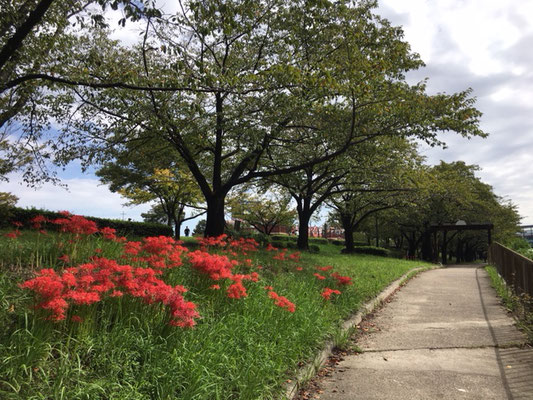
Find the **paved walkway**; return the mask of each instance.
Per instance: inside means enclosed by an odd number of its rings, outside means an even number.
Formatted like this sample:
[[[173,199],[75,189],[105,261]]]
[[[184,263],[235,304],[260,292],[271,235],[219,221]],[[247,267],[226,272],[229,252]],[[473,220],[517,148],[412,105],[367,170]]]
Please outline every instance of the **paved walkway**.
[[[320,400],[367,399],[421,400],[436,399],[533,399],[533,349],[523,346],[526,341],[525,336],[514,327],[513,320],[500,305],[486,272],[478,266],[454,266],[425,272],[408,283],[378,314],[374,322],[378,330],[363,336],[358,345],[364,352],[358,355],[346,357],[323,383]]]

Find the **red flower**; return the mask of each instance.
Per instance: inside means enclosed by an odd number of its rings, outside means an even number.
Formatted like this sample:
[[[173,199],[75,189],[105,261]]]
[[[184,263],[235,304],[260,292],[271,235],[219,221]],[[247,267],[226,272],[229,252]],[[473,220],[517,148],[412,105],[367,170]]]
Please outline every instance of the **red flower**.
[[[189,260],[193,268],[205,274],[208,274],[211,279],[216,280],[230,278],[232,275],[231,270],[234,266],[236,261],[232,260],[230,261],[227,256],[223,256],[215,254],[212,255],[203,251],[197,250],[188,254]]]
[[[333,277],[338,281],[336,282],[340,285],[352,285],[352,278],[348,276],[342,276],[337,273],[338,272],[334,272],[330,275]]]
[[[320,280],[324,280],[327,279],[323,276],[317,273],[312,274],[318,279]]]
[[[19,228],[23,226],[23,224],[21,222],[17,221],[12,221],[12,223],[15,227]]]
[[[79,316],[77,315],[73,315],[71,318],[72,323],[73,322],[80,323],[84,320]]]
[[[275,247],[270,243],[268,243],[266,249],[266,251],[276,251],[279,249]]]
[[[321,294],[322,297],[326,300],[330,300],[331,295],[334,294],[340,295],[342,293],[338,290],[332,289],[325,287],[327,288],[324,288]]]
[[[291,254],[287,257],[290,259],[294,261],[299,261],[300,259],[301,252],[300,254],[300,252],[296,252]]]
[[[105,227],[100,229],[100,232],[105,239],[112,240],[116,240],[116,236],[115,235],[116,231],[117,230],[109,227]]]
[[[227,292],[227,296],[230,298],[240,299],[242,297],[247,297],[247,295],[246,288],[241,284],[243,283],[239,280],[234,283],[228,287]]]
[[[141,248],[141,242],[129,241],[124,244],[124,253],[132,255],[136,255],[140,252]]]
[[[59,257],[58,258],[58,259],[66,264],[70,263],[70,259],[69,255],[65,254]]]
[[[322,271],[323,271],[325,272],[330,270],[334,267],[330,266],[326,266],[320,267],[322,266],[316,266],[316,269]]]
[[[7,232],[9,233],[4,234],[5,237],[15,239],[22,234],[21,233],[19,230],[14,230],[16,231]]]
[[[296,307],[295,307],[294,303],[290,302],[287,298],[283,296],[279,296],[276,292],[272,291],[271,290],[268,294],[270,298],[275,300],[275,305],[284,308],[288,311],[292,313],[295,312]]]
[[[216,284],[214,284],[210,286],[210,289],[216,290],[220,290],[220,285]]]
[[[65,232],[79,234],[90,235],[98,232],[98,229],[96,223],[85,218],[85,217],[77,215],[65,215],[62,211],[61,214],[66,216],[69,218],[60,218],[50,221],[55,224],[60,225],[60,231]]]
[[[30,224],[31,223],[33,228],[41,230],[40,229],[42,228],[42,224],[48,221],[43,215],[38,215],[36,216],[30,220]]]

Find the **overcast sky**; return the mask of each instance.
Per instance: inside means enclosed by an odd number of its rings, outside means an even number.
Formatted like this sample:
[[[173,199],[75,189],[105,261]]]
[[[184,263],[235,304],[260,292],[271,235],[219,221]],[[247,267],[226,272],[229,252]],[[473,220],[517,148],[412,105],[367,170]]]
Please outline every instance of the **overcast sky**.
[[[407,77],[414,82],[429,77],[428,88],[430,93],[444,92],[451,93],[471,87],[477,100],[476,107],[483,112],[481,128],[490,134],[489,138],[468,140],[449,134],[441,137],[449,145],[446,150],[425,148],[421,150],[430,164],[462,160],[469,164],[477,164],[481,169],[477,174],[484,182],[493,186],[496,193],[518,205],[524,224],[533,224],[533,97],[533,0],[514,0],[503,2],[480,0],[380,0],[379,14],[387,18],[395,25],[403,26],[406,39],[426,63],[426,67],[412,73]],[[34,206],[54,210],[68,210],[75,213],[105,217],[141,220],[140,213],[147,210],[149,206],[122,207],[124,200],[119,195],[111,193],[90,174],[84,176],[75,165],[61,174],[70,191],[47,185],[35,191],[20,185],[15,174],[9,184],[2,184],[2,191],[10,191],[20,198],[18,205],[24,207]],[[123,31],[118,36],[126,35]]]

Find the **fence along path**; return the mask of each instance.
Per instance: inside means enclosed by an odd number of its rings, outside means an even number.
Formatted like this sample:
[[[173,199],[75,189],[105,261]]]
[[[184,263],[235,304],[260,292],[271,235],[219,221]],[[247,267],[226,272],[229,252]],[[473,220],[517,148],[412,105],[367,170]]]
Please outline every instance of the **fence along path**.
[[[489,263],[495,266],[507,285],[512,288],[515,294],[519,296],[525,294],[533,298],[533,261],[494,241],[489,248]]]

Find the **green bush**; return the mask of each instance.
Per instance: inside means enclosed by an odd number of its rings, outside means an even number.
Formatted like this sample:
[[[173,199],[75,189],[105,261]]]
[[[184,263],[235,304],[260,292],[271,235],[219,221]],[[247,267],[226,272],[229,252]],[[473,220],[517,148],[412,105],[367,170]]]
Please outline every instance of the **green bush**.
[[[309,243],[318,244],[328,244],[328,239],[324,238],[309,238]]]
[[[317,245],[312,244],[310,245],[309,246],[309,252],[315,254],[315,253],[319,253],[320,251],[320,247]]]
[[[329,239],[329,242],[334,245],[338,246],[342,246],[346,243],[345,242],[344,240],[333,239]]]
[[[389,252],[387,249],[379,247],[371,246],[357,246],[349,253],[366,254],[380,256],[385,256],[385,257],[389,256]],[[343,253],[348,253],[345,248],[344,250],[343,248]]]
[[[86,216],[87,219],[95,222],[99,228],[107,227],[115,229],[119,235],[125,235],[145,237],[150,236],[173,236],[173,231],[171,227],[162,224],[117,220]],[[4,221],[3,226],[10,226],[14,221],[21,222],[24,226],[29,228],[31,224],[30,220],[38,215],[42,215],[49,219],[65,218],[62,214],[55,212],[35,208],[27,209],[15,207],[11,209],[10,217]],[[46,229],[50,230],[57,230],[57,225],[48,223]]]
[[[277,235],[273,235],[269,236],[271,237],[273,241],[285,241],[289,240],[289,236],[287,235],[283,235],[275,234]]]

